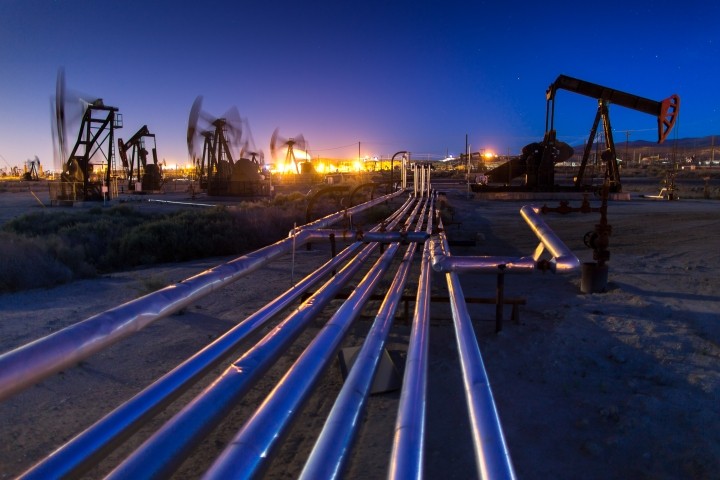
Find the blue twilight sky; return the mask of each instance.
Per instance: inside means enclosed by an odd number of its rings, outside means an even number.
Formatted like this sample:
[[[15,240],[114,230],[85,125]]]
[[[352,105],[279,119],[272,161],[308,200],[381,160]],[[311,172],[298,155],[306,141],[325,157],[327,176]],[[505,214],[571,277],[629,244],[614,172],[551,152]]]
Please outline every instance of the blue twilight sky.
[[[681,115],[676,130],[680,138],[720,134],[720,4],[704,0],[581,1],[459,1],[453,0],[263,1],[0,0],[0,169],[38,156],[47,170],[53,167],[50,109],[58,68],[65,67],[67,87],[119,107],[125,126],[117,135],[126,139],[145,123],[157,137],[158,155],[170,164],[187,162],[186,133],[188,112],[197,94],[204,95],[203,109],[218,117],[234,105],[249,121],[257,146],[268,154],[270,137],[276,126],[285,138],[303,133],[314,156],[355,157],[361,141],[361,156],[386,155],[409,149],[416,156],[462,152],[467,132],[472,148],[515,154],[527,143],[541,140],[545,129],[545,89],[561,73],[659,101],[676,92],[681,98]],[[557,96],[555,125],[559,139],[575,145],[587,137],[596,109],[596,100],[561,90]],[[656,140],[656,120],[650,116],[616,106],[610,110],[614,128],[622,138]]]

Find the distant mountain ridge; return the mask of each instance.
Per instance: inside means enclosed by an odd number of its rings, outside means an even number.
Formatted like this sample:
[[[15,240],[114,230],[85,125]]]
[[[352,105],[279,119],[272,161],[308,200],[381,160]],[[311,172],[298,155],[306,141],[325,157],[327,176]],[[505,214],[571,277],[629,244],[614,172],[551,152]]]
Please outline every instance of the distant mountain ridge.
[[[710,157],[714,150],[715,158],[720,157],[720,135],[712,135],[701,137],[692,137],[675,139],[673,138],[668,139],[662,144],[653,141],[641,140],[635,140],[626,142],[624,138],[619,138],[620,131],[614,139],[618,157],[624,157],[627,149],[627,156],[631,158],[636,156],[667,155],[671,155],[674,153],[687,157],[693,156],[700,157]],[[575,156],[582,156],[585,145],[583,144],[572,145],[575,151]]]
[[[714,145],[715,148],[720,148],[720,134],[701,137],[692,137],[676,139],[672,138],[667,139],[662,145],[654,141],[642,140],[634,140],[627,142],[619,137],[622,132],[615,132],[614,137],[616,148],[627,145],[630,148],[649,148],[647,147],[662,148],[675,147],[679,148],[708,149]],[[572,148],[583,148],[585,143],[574,144]]]

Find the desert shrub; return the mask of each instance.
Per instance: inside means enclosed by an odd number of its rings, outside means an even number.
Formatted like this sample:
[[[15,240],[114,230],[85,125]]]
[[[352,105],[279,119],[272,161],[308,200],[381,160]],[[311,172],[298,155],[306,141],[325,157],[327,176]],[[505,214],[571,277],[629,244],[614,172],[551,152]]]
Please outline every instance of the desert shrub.
[[[285,237],[295,223],[301,223],[305,213],[298,203],[281,206],[268,206],[262,203],[247,202],[233,211],[221,207],[203,210],[182,210],[169,213],[144,213],[127,206],[120,206],[107,209],[94,208],[81,212],[68,212],[34,213],[16,218],[3,226],[1,233],[14,241],[5,241],[2,255],[0,291],[49,286],[76,278],[84,278],[96,274],[121,270],[143,265],[240,254],[259,248]]]
[[[232,214],[221,208],[202,211],[185,211],[137,226],[118,239],[114,256],[108,259],[110,267],[130,266],[186,260],[211,256],[221,256],[237,253],[243,249],[243,227]]]
[[[72,270],[49,252],[47,246],[42,242],[35,239],[31,239],[7,232],[0,232],[0,292],[15,291],[31,288],[48,287],[69,281],[73,278]]]
[[[114,225],[118,228],[124,228],[141,223],[150,217],[127,206],[120,205],[105,209],[94,207],[84,212],[56,211],[43,211],[26,214],[11,220],[3,226],[3,230],[30,236],[42,236],[50,234],[60,234],[66,231],[70,231],[77,226],[81,229],[102,219],[112,219]]]
[[[110,248],[112,244],[112,239],[123,232],[132,229],[132,225],[126,225],[120,224],[105,214],[92,221],[79,223],[59,230],[58,235],[65,240],[67,244],[81,249],[85,258],[92,259],[92,263],[100,270],[106,270],[107,258],[112,255]]]
[[[35,242],[43,245],[44,250],[48,256],[66,266],[73,274],[73,278],[89,278],[97,275],[97,269],[93,262],[89,262],[86,255],[84,245],[72,244],[62,237],[58,235],[49,235],[41,239],[35,238]]]
[[[300,206],[304,207],[307,201],[306,195],[300,192],[290,192],[285,194],[281,193],[276,195],[271,201],[270,199],[270,205],[277,206],[284,206],[291,205]]]
[[[31,237],[38,236],[42,236],[57,233],[60,229],[73,226],[78,222],[79,215],[72,214],[67,212],[59,212],[49,213],[42,211],[19,216],[13,219],[8,222],[3,226],[3,230],[13,232]]]

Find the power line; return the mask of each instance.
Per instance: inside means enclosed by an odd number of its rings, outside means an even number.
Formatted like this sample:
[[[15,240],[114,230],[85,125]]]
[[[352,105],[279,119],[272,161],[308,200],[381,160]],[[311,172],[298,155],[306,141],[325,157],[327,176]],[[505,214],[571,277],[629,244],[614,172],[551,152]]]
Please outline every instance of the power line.
[[[359,140],[358,142],[354,142],[350,144],[341,146],[334,147],[320,148],[312,148],[311,150],[315,152],[319,152],[333,150],[338,150],[340,149],[354,147],[358,145],[358,143],[362,143],[362,145],[395,145],[402,142],[393,142],[395,143],[387,142],[378,142]]]
[[[337,150],[347,148],[354,147],[358,145],[358,142],[354,142],[354,143],[346,145],[334,147],[322,148],[312,148],[311,150],[314,152],[319,152],[333,150]]]
[[[5,158],[4,156],[0,155],[0,158],[4,159],[3,160],[9,168],[13,168],[12,167],[9,163]]]

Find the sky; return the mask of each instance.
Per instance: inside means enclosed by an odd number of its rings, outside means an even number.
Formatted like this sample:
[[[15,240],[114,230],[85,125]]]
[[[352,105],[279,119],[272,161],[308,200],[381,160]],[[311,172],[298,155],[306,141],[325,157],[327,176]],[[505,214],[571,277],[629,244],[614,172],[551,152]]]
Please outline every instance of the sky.
[[[656,0],[588,2],[570,1],[458,1],[454,0],[272,1],[0,0],[0,169],[38,156],[46,170],[54,168],[50,107],[59,68],[64,68],[68,91],[79,92],[118,108],[125,124],[115,135],[126,139],[145,124],[156,137],[158,157],[168,164],[186,164],[189,159],[186,142],[188,116],[195,97],[203,95],[203,110],[218,118],[234,106],[248,120],[256,146],[269,156],[270,136],[277,127],[282,137],[305,136],[312,156],[356,158],[360,146],[360,156],[387,156],[403,149],[412,152],[412,158],[435,158],[464,152],[466,134],[472,150],[516,155],[525,144],[542,140],[545,129],[546,89],[560,73],[658,101],[676,93],[681,97],[680,118],[670,139],[720,134],[720,7],[717,2]],[[586,140],[597,109],[596,99],[561,90],[555,100],[555,127],[559,139],[576,146]],[[657,140],[656,120],[650,115],[611,105],[610,115],[617,139]]]

